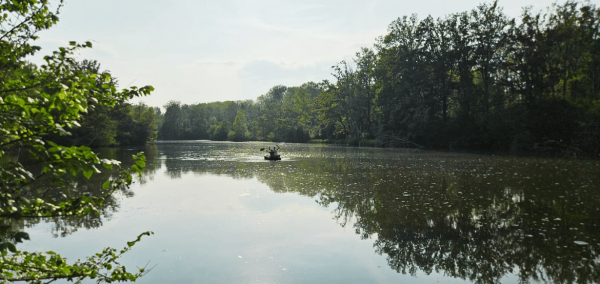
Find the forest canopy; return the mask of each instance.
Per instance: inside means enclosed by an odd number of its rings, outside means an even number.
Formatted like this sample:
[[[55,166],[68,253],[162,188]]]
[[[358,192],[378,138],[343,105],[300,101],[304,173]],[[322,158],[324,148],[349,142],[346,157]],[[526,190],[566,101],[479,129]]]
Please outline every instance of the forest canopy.
[[[533,8],[525,8],[518,18],[510,19],[496,2],[481,4],[472,10],[435,19],[430,16],[420,20],[416,15],[400,17],[388,26],[388,33],[378,38],[372,48],[361,48],[351,62],[341,61],[332,68],[336,81],[309,82],[297,87],[275,86],[255,100],[206,103],[188,105],[170,101],[165,107],[164,122],[158,133],[158,139],[264,140],[294,142],[305,142],[311,139],[328,139],[350,144],[373,141],[379,146],[402,147],[424,147],[440,149],[462,149],[511,152],[551,151],[567,153],[600,153],[600,40],[599,35],[600,11],[594,4],[570,1],[563,4],[554,4],[543,12],[534,12]],[[242,134],[232,128],[237,120],[238,129],[245,129],[239,115],[244,114],[246,131]]]

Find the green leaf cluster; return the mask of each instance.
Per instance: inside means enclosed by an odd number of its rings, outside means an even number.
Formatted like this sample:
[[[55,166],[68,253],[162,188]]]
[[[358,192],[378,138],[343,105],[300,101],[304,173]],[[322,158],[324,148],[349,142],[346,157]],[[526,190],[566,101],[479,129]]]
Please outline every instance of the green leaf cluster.
[[[65,146],[52,141],[49,137],[71,136],[73,130],[81,126],[85,114],[97,108],[111,108],[120,102],[136,97],[149,95],[153,86],[135,87],[118,90],[114,84],[110,84],[112,76],[106,72],[99,74],[79,69],[73,55],[77,50],[93,47],[89,41],[82,44],[73,42],[44,57],[44,64],[36,67],[25,60],[40,49],[31,45],[38,31],[51,27],[58,19],[58,10],[51,12],[49,1],[37,0],[19,1],[2,1],[0,8],[0,222],[30,218],[73,216],[83,216],[89,214],[98,214],[106,199],[116,191],[126,188],[132,183],[134,175],[141,175],[145,165],[145,157],[142,152],[132,156],[134,163],[130,168],[122,168],[119,161],[99,158],[88,146]],[[18,250],[16,244],[30,238],[26,232],[15,231],[9,226],[3,224],[0,228],[0,279],[6,282],[23,281],[38,283],[60,279],[79,279],[90,278],[108,282],[134,280],[148,271],[142,270],[132,273],[118,264],[117,259],[149,232],[143,234],[121,251],[109,248],[83,262],[68,264],[64,258],[54,252],[34,253]],[[93,179],[102,169],[116,171],[116,175],[102,185],[102,194],[95,196],[84,192],[77,196],[65,196],[61,200],[47,197],[48,188],[67,190],[67,178],[81,175],[86,179]],[[57,5],[58,9],[63,6],[61,1]]]
[[[84,262],[78,261],[72,264],[68,264],[66,259],[53,251],[49,251],[45,253],[35,253],[18,251],[14,245],[10,243],[4,243],[0,244],[1,251],[0,274],[1,279],[5,281],[26,281],[30,283],[43,283],[44,280],[49,280],[65,279],[71,281],[75,280],[80,281],[87,278],[92,279],[96,279],[98,283],[103,282],[107,283],[129,281],[133,281],[149,272],[147,268],[140,268],[135,272],[129,272],[126,267],[119,264],[118,259],[133,246],[141,240],[142,236],[149,236],[153,234],[152,232],[144,232],[137,237],[134,241],[127,242],[127,244],[123,249],[119,250],[111,248],[106,248],[101,252],[89,257]]]

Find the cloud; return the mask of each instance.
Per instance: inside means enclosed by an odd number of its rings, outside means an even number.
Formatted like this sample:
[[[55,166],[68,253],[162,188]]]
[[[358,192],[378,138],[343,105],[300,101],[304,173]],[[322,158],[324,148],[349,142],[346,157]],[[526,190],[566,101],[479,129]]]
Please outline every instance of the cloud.
[[[276,63],[268,60],[254,60],[243,66],[239,73],[239,77],[243,79],[266,81],[289,81],[289,79],[293,79],[295,81],[320,81],[329,77],[331,70],[331,66],[336,62],[317,62],[310,64],[287,63],[285,62]]]
[[[239,62],[229,61],[200,61],[196,63],[203,67],[225,66],[226,67],[235,67],[235,66],[240,64]]]
[[[278,62],[264,59],[247,62],[239,71],[237,75],[237,81],[239,84],[243,99],[255,99],[260,95],[265,93],[272,87],[278,85],[282,85],[290,87],[294,86],[298,86],[310,81],[315,82],[319,82],[325,79],[332,80],[331,71],[331,66],[337,62],[330,60],[326,60],[304,64],[296,62]]]
[[[342,60],[350,62],[360,47],[371,47],[377,37],[385,35],[389,24],[399,17],[416,13],[421,20],[430,14],[435,18],[475,8],[482,1],[468,0],[445,1],[437,0],[410,1],[384,0],[306,0],[302,1],[280,0],[163,1],[159,4],[148,5],[148,0],[106,1],[70,1],[61,12],[59,23],[49,30],[40,32],[41,40],[34,43],[43,47],[43,51],[31,59],[34,63],[43,64],[43,56],[75,39],[79,42],[93,40],[94,48],[82,50],[75,55],[79,59],[98,59],[104,69],[110,70],[125,85],[134,80],[134,85],[152,84],[156,89],[152,96],[144,98],[151,105],[160,106],[173,98],[188,103],[221,100],[254,99],[276,85],[297,86],[309,81],[319,82],[324,79],[334,81],[331,66]],[[499,3],[511,17],[520,15],[521,6],[534,5],[534,10],[550,5],[555,0],[503,0]],[[590,0],[597,4],[600,0]]]

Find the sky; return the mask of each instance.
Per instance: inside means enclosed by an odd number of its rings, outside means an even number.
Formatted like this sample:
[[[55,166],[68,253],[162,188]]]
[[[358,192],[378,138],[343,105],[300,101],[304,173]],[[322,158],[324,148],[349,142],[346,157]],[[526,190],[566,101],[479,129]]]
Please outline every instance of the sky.
[[[310,81],[319,82],[325,79],[333,81],[331,66],[342,60],[350,61],[361,47],[372,47],[377,37],[385,35],[389,24],[400,16],[415,14],[421,19],[430,15],[436,18],[458,12],[469,11],[485,1],[461,0],[411,0],[294,0],[173,0],[169,1],[153,0],[66,0],[59,16],[59,23],[50,29],[39,33],[40,39],[35,43],[43,48],[38,59],[70,41],[84,42],[91,41],[95,47],[78,52],[77,59],[98,59],[102,70],[108,70],[118,79],[120,87],[152,85],[155,89],[152,95],[140,100],[151,106],[162,106],[172,99],[187,104],[217,101],[255,99],[276,85],[297,86]],[[499,4],[509,17],[518,17],[525,6],[532,6],[534,11],[543,10],[555,2],[546,0],[500,0]],[[599,0],[593,0],[593,4],[598,5]]]

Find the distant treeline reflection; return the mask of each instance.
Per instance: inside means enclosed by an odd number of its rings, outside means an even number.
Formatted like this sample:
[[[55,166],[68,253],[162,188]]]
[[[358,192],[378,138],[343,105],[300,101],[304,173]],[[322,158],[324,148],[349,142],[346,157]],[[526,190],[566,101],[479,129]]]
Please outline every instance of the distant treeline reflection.
[[[386,153],[352,152],[342,159],[333,158],[325,149],[311,148],[310,158],[296,157],[292,163],[264,163],[228,160],[212,161],[182,157],[180,153],[174,154],[164,153],[166,169],[171,178],[181,178],[185,173],[226,175],[235,178],[246,179],[255,178],[278,193],[295,192],[315,199],[324,207],[331,207],[336,218],[341,226],[352,226],[362,239],[374,238],[375,252],[386,256],[390,267],[399,272],[415,275],[419,270],[428,273],[435,272],[479,283],[500,283],[502,278],[515,273],[522,282],[537,281],[556,283],[597,283],[600,279],[599,261],[600,235],[600,180],[595,162],[534,159],[522,159],[442,154],[408,154],[401,159],[384,158]]]

